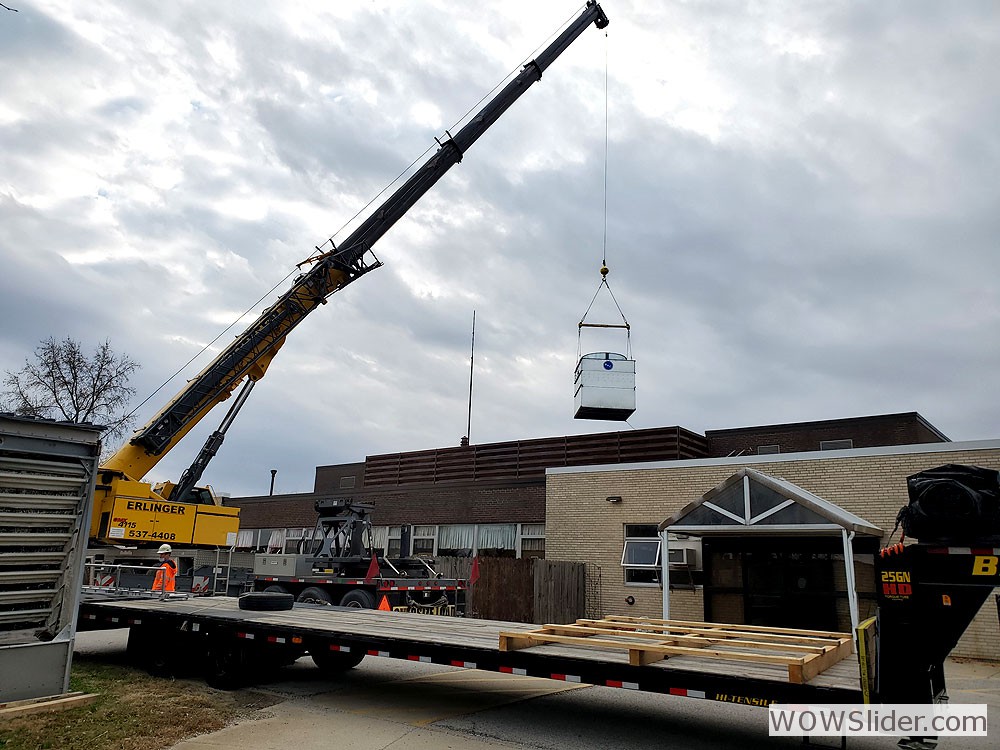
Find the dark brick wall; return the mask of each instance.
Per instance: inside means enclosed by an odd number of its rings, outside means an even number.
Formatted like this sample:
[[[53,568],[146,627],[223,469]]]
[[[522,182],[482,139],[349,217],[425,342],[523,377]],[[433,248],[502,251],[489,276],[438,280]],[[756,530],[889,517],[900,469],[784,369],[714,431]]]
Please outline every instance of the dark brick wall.
[[[348,495],[356,501],[376,504],[372,520],[376,525],[482,523],[543,523],[545,519],[545,488],[543,482],[510,486],[461,486],[410,488],[403,490],[360,491]],[[226,504],[241,508],[241,528],[268,528],[311,527],[316,523],[315,493],[230,499]]]
[[[852,439],[854,448],[859,448],[939,442],[948,442],[947,438],[917,413],[907,413],[801,423],[706,431],[710,457],[757,454],[759,446],[779,445],[781,453],[818,451],[822,441]]]
[[[482,523],[543,523],[545,519],[545,489],[544,482],[509,486],[461,486],[410,488],[404,491],[375,491],[365,495],[365,502],[375,502],[374,522],[378,525]]]
[[[322,466],[317,466],[314,483],[314,492],[320,494],[329,494],[347,492],[362,488],[364,483],[365,462],[354,462],[356,463]]]
[[[240,527],[246,529],[312,527],[316,522],[316,513],[314,507],[316,496],[311,493],[233,498],[227,499],[225,505],[240,508]]]

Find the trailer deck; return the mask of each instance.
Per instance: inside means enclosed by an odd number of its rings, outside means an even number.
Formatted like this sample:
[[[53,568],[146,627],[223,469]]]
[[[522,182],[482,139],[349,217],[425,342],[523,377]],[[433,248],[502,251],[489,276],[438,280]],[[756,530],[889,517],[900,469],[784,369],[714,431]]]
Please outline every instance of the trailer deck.
[[[507,651],[500,649],[501,634],[529,636],[539,625],[300,604],[287,611],[252,611],[240,609],[236,597],[207,597],[182,600],[84,601],[80,608],[80,630],[152,626],[220,634],[257,646],[264,644],[306,643],[315,648],[530,676],[719,701],[764,706],[774,702],[808,701],[831,703],[859,703],[862,699],[859,664],[854,656],[841,660],[802,684],[790,682],[787,665],[754,661],[732,661],[684,653],[647,664],[630,663],[628,649],[547,642]]]

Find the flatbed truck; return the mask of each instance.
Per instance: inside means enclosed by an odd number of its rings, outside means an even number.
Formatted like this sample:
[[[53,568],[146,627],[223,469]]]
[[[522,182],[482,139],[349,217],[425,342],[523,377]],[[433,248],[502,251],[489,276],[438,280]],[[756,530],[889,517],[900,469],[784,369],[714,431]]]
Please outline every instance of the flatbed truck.
[[[408,660],[763,707],[775,703],[931,703],[946,699],[943,662],[1000,581],[1000,540],[990,543],[965,547],[919,543],[895,547],[878,558],[878,617],[859,629],[853,649],[856,654],[798,682],[767,658],[732,661],[709,652],[697,656],[658,642],[640,649],[654,658],[632,658],[632,651],[595,638],[558,638],[527,647],[504,648],[505,641],[530,640],[536,625],[296,603],[280,610],[278,594],[255,593],[244,596],[261,598],[257,609],[244,609],[240,599],[229,597],[127,601],[83,600],[78,624],[81,630],[130,628],[130,651],[149,668],[162,671],[199,664],[212,685],[231,688],[254,680],[262,667],[289,663],[308,653],[320,668],[333,672],[349,669],[368,656]],[[803,644],[814,640],[816,632],[776,628],[775,633],[800,634]],[[658,621],[665,632],[706,624]],[[636,639],[653,635],[636,627]]]

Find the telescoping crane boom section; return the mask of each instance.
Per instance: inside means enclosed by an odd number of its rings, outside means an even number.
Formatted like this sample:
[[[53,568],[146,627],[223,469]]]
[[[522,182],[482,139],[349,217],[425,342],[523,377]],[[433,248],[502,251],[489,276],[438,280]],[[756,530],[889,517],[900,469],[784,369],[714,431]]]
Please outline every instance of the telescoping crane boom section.
[[[145,495],[136,484],[214,407],[228,398],[241,382],[261,379],[291,330],[331,295],[381,264],[371,253],[372,247],[464,154],[493,123],[534,83],[565,49],[592,23],[603,29],[610,22],[596,0],[589,0],[582,14],[522,70],[457,133],[448,137],[431,157],[336,248],[316,258],[310,270],[298,277],[283,295],[231,343],[104,464],[103,501],[95,504],[95,510],[103,514],[103,521],[95,515],[95,528],[103,538],[115,519],[126,519],[120,509],[111,507],[117,497],[115,482],[130,482],[128,495],[134,499],[164,500],[168,498],[151,490]],[[173,494],[179,502],[187,499]],[[163,537],[143,538],[160,541]],[[225,540],[206,543],[225,544]],[[197,473],[204,469],[204,459]]]

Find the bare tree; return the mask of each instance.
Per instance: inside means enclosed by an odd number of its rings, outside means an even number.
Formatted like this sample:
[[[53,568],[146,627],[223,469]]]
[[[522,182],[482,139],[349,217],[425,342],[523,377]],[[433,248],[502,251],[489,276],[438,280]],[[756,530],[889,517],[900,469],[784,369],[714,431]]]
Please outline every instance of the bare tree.
[[[117,356],[108,340],[100,344],[90,358],[84,353],[80,343],[68,337],[59,343],[51,336],[36,348],[34,361],[26,360],[23,368],[16,372],[6,371],[1,397],[4,408],[19,415],[101,424],[107,427],[103,436],[105,445],[113,444],[130,432],[136,418],[126,410],[136,391],[128,385],[129,378],[140,366],[126,355]]]

